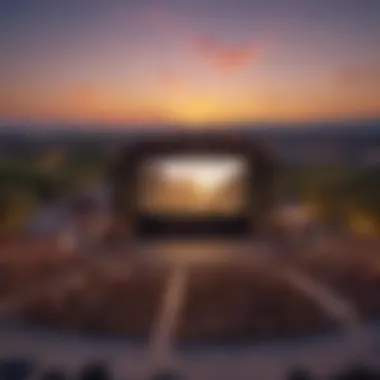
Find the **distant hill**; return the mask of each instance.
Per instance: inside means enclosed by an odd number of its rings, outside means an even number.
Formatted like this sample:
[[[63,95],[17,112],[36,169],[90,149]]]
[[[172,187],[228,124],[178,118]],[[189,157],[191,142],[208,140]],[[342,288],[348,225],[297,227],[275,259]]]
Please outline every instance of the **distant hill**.
[[[341,121],[335,121],[300,123],[275,123],[240,124],[221,125],[203,129],[206,131],[224,133],[239,133],[260,136],[303,136],[316,135],[323,136],[328,135],[332,136],[353,135],[380,135],[380,118],[375,120],[351,121],[347,122]],[[191,129],[187,129],[172,125],[164,126],[152,126],[101,127],[89,126],[65,127],[66,126],[49,127],[21,126],[0,126],[0,140],[4,137],[18,136],[19,137],[25,136],[34,139],[55,139],[60,138],[69,140],[74,139],[95,139],[125,137],[131,138],[138,137],[143,137],[150,134],[179,132],[182,133],[202,133],[202,128]]]
[[[215,127],[204,132],[200,129],[194,130],[184,130],[176,126],[148,126],[140,127],[134,126],[113,128],[111,125],[108,129],[95,127],[52,127],[6,126],[0,127],[0,154],[15,153],[56,146],[77,147],[100,147],[131,143],[153,134],[168,133],[174,132],[184,134],[202,133],[209,134],[216,133],[227,134],[237,134],[260,141],[272,148],[282,160],[296,162],[319,160],[342,161],[353,164],[370,160],[376,163],[377,157],[380,165],[380,119],[349,122],[325,122],[298,124],[259,124],[235,125]]]

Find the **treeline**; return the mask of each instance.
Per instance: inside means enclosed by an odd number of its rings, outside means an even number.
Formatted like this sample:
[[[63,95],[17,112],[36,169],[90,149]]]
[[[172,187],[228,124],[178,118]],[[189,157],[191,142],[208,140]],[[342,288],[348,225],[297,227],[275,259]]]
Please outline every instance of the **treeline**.
[[[364,168],[335,166],[308,167],[300,166],[283,169],[279,182],[280,194],[287,196],[294,197],[311,205],[319,217],[333,226],[346,226],[360,233],[380,233],[380,167],[376,166]]]
[[[101,180],[104,176],[108,161],[106,150],[98,147],[84,146],[70,149],[57,148],[37,153],[19,153],[0,157],[0,238],[9,236],[16,232],[41,205],[70,195],[77,192],[82,188]],[[280,198],[294,197],[313,206],[319,216],[325,221],[338,226],[348,226],[358,232],[371,233],[380,233],[380,167],[359,168],[329,165],[312,167],[301,164],[297,166],[283,167],[280,172],[278,183],[278,194]]]
[[[46,204],[78,192],[81,188],[100,180],[104,174],[104,170],[106,166],[106,155],[102,151],[87,149],[72,151],[61,149],[43,151],[37,154],[11,155],[0,157],[0,238],[5,238],[17,232],[37,209]]]

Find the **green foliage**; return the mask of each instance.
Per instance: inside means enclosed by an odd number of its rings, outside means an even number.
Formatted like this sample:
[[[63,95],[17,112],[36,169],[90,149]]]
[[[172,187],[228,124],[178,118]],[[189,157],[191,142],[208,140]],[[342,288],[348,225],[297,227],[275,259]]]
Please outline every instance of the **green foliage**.
[[[0,191],[0,237],[6,237],[20,230],[25,224],[29,218],[36,210],[38,206],[38,201],[33,194],[29,192],[15,191],[12,192],[8,191]]]
[[[347,224],[351,220],[361,220],[363,225],[365,220],[374,225],[380,224],[380,168],[372,168],[364,169],[343,167],[323,166],[325,167],[305,168],[301,167],[295,168],[290,168],[283,171],[282,176],[282,189],[294,194],[301,200],[314,205],[318,211],[320,216],[324,220],[333,224]]]
[[[106,153],[90,147],[86,147],[71,151],[47,151],[35,156],[27,155],[14,157],[0,158],[0,232],[13,231],[20,227],[35,209],[44,204],[75,193],[99,181],[104,177],[108,162]],[[380,168],[362,169],[330,165],[314,167],[301,165],[290,167],[283,167],[277,182],[279,196],[290,196],[311,204],[315,207],[323,219],[332,223],[347,223],[351,220],[360,220],[361,225],[367,221],[380,226]]]
[[[0,234],[3,236],[19,229],[37,208],[45,204],[70,195],[85,187],[90,185],[100,180],[104,174],[106,165],[106,157],[98,152],[94,151],[79,150],[77,152],[65,153],[59,152],[44,152],[38,156],[10,157],[0,159]]]

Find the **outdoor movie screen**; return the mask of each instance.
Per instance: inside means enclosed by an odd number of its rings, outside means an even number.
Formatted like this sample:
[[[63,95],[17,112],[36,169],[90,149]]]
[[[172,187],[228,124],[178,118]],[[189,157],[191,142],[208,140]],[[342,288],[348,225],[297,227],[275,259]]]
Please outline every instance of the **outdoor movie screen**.
[[[248,207],[248,170],[247,163],[243,157],[229,155],[215,156],[173,155],[171,156],[161,156],[147,159],[141,163],[138,173],[138,208],[141,213],[148,215],[160,215],[178,217],[234,217],[242,215]]]

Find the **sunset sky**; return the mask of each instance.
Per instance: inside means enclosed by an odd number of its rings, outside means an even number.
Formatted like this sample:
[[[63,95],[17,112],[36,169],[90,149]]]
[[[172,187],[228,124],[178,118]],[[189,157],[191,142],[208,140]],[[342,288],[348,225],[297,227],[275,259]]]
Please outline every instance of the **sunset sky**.
[[[1,0],[0,5],[0,123],[59,124],[96,124],[177,123],[189,125],[235,122],[329,120],[380,117],[380,0],[95,0]]]

